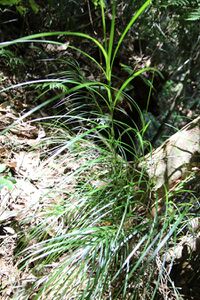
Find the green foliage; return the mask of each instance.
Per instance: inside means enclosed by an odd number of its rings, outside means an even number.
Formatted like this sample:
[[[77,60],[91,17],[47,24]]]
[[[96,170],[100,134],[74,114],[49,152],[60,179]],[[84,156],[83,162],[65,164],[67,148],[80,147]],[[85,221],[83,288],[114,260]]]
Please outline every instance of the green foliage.
[[[116,32],[116,6],[112,6],[112,19],[109,31],[105,20],[105,6],[103,1],[93,1],[101,11],[102,17],[103,38],[100,39],[84,33],[66,31],[42,33],[24,37],[13,41],[0,44],[2,56],[9,59],[13,56],[5,47],[25,42],[46,43],[58,46],[65,46],[62,42],[47,40],[53,37],[60,37],[64,40],[68,37],[85,40],[97,47],[102,57],[102,62],[81,49],[70,44],[67,48],[77,52],[89,60],[98,71],[97,79],[86,78],[78,63],[66,62],[66,70],[48,76],[48,78],[18,84],[10,88],[15,88],[33,84],[41,91],[41,99],[45,95],[44,102],[21,117],[19,121],[24,119],[32,113],[54,102],[58,106],[60,100],[61,106],[67,102],[60,116],[49,116],[50,122],[49,127],[58,126],[66,128],[71,121],[74,126],[75,120],[79,125],[76,136],[68,138],[69,131],[60,139],[52,135],[49,142],[53,149],[52,160],[67,150],[73,152],[75,158],[86,157],[86,162],[82,166],[66,175],[66,182],[74,176],[75,187],[73,191],[63,190],[61,182],[52,188],[50,193],[56,193],[62,190],[63,198],[59,199],[59,203],[41,201],[43,205],[35,226],[31,228],[29,238],[23,243],[23,247],[30,239],[30,246],[20,253],[21,257],[20,266],[26,268],[31,267],[34,275],[39,276],[39,280],[27,287],[30,298],[34,294],[35,299],[63,299],[67,296],[72,299],[103,299],[109,295],[109,299],[152,299],[159,298],[158,289],[159,284],[166,276],[165,270],[166,266],[162,255],[167,251],[169,245],[173,245],[185,229],[189,208],[193,204],[189,199],[186,203],[174,204],[174,194],[166,192],[165,210],[162,215],[148,216],[151,204],[149,200],[152,196],[151,183],[145,175],[145,169],[140,172],[136,171],[136,165],[139,160],[137,151],[133,150],[135,156],[133,165],[129,165],[120,157],[116,153],[116,148],[120,147],[122,151],[128,146],[122,143],[120,138],[116,139],[114,133],[115,119],[114,114],[121,100],[127,98],[127,103],[138,105],[127,96],[126,91],[133,80],[145,72],[156,72],[155,68],[142,68],[136,71],[128,68],[128,76],[120,86],[116,88],[115,83],[116,78],[113,69],[114,62],[128,33],[144,11],[150,6],[151,1],[146,1],[138,11],[134,14],[120,33],[119,38]],[[139,154],[144,153],[145,143],[143,136],[147,126],[144,122],[142,130],[129,128],[121,122],[122,134],[129,132],[137,137],[139,148]],[[87,143],[86,138],[99,138],[103,129],[108,132],[108,138],[103,139],[108,148],[103,148],[92,145],[85,149],[83,145]],[[168,80],[164,92],[164,97],[169,98],[174,82]],[[170,30],[176,26],[175,38],[179,29],[174,19],[168,18]],[[3,177],[0,185],[9,187],[9,177]],[[163,260],[158,275],[156,269],[156,259]],[[87,155],[95,150],[95,159],[89,159]],[[80,109],[89,102],[90,110]],[[151,26],[146,26],[145,35],[149,33]],[[52,92],[54,94],[46,100],[45,96]],[[155,195],[157,205],[159,205],[159,195]],[[143,122],[143,116],[138,107],[138,112]],[[2,173],[6,169],[2,165]],[[172,289],[176,289],[172,282]],[[147,82],[151,88],[152,83]],[[181,0],[179,4],[184,5]]]
[[[3,164],[0,164],[0,190],[5,187],[10,191],[14,188],[14,184],[16,183],[15,179],[12,177],[11,173],[7,170],[7,166]]]
[[[31,8],[34,13],[38,13],[40,8],[40,6],[34,1],[36,0],[29,0],[29,4]]]
[[[71,177],[76,183],[72,192],[65,191],[67,197],[60,199],[59,203],[44,203],[43,209],[39,213],[40,218],[36,226],[31,228],[30,235],[30,245],[20,253],[21,257],[20,266],[27,269],[31,265],[33,274],[40,277],[41,281],[28,285],[28,296],[34,291],[36,299],[48,298],[55,299],[68,297],[78,299],[104,299],[108,293],[111,299],[153,299],[153,295],[158,293],[157,288],[160,281],[165,278],[165,263],[163,257],[169,244],[173,245],[184,230],[190,204],[187,200],[187,204],[182,203],[175,205],[173,201],[174,195],[166,193],[166,210],[161,216],[157,215],[153,218],[149,218],[147,213],[149,204],[148,197],[151,189],[149,180],[142,171],[141,173],[130,167],[126,169],[123,159],[113,159],[112,154],[91,144],[86,145],[84,138],[77,141],[76,137],[66,141],[66,148],[73,144],[71,151],[77,158],[84,157],[95,150],[99,153],[95,158],[86,160],[80,167],[71,173],[66,175],[66,181]],[[162,267],[158,275],[156,272],[156,266],[155,259],[162,259]],[[54,186],[54,194],[62,190],[62,186]],[[53,145],[58,137],[51,136],[50,141]],[[51,159],[56,161],[60,159],[54,155]],[[37,241],[33,245],[32,240]],[[51,265],[51,273],[48,272]]]
[[[67,93],[68,89],[63,83],[57,82],[51,82],[49,83],[45,83],[41,85],[43,86],[41,86],[44,91],[56,90],[60,90],[65,93]]]
[[[200,7],[198,8],[192,12],[188,15],[187,20],[191,21],[195,21],[200,20]]]
[[[185,7],[185,6],[189,7],[193,7],[197,5],[198,5],[198,0],[161,0],[156,4],[159,4],[169,6],[176,6]]]
[[[9,191],[13,190],[15,181],[14,180],[13,178],[9,176],[3,177],[0,176],[0,190],[4,187],[6,187]]]
[[[173,7],[178,8],[180,9],[176,12],[179,14],[183,14],[183,11],[185,16],[184,16],[186,20],[193,21],[199,20],[200,16],[200,10],[199,1],[197,0],[161,0],[160,2],[159,0],[159,5],[160,5],[167,8],[170,7],[170,8]]]
[[[22,1],[20,0],[0,0],[0,5],[4,5],[9,6],[17,5]]]
[[[40,6],[34,1],[36,0],[29,0],[28,2],[23,0],[0,0],[0,5],[7,6],[15,6],[17,11],[22,15],[25,15],[27,13],[28,9],[31,9],[34,13],[38,13],[40,8]]]
[[[192,1],[188,0],[169,0],[165,2],[167,3],[167,5],[182,6],[182,7],[185,6],[189,5]]]
[[[7,46],[25,41],[29,41],[34,40],[34,42],[40,42],[50,43],[58,45],[64,45],[61,43],[54,41],[45,40],[45,38],[53,36],[70,36],[87,40],[97,46],[103,58],[102,64],[85,52],[80,49],[73,46],[68,46],[79,52],[86,57],[93,63],[94,63],[101,73],[101,80],[80,81],[80,77],[77,81],[70,77],[68,72],[67,79],[60,80],[62,84],[69,85],[66,89],[68,94],[72,95],[86,88],[92,96],[91,99],[94,99],[93,95],[95,95],[97,99],[95,103],[97,109],[94,114],[98,118],[104,118],[102,104],[97,102],[99,97],[106,108],[107,114],[106,119],[109,116],[109,124],[106,120],[108,133],[109,138],[109,142],[112,146],[115,153],[116,147],[122,148],[122,153],[125,145],[121,143],[121,138],[124,134],[128,134],[132,142],[131,133],[132,129],[127,127],[127,125],[121,122],[120,125],[123,129],[118,141],[115,140],[115,135],[114,128],[116,124],[115,115],[122,97],[126,97],[125,91],[130,83],[138,76],[140,76],[145,72],[153,72],[157,71],[153,68],[148,67],[132,73],[121,85],[117,90],[114,84],[115,78],[113,71],[113,65],[117,55],[124,40],[131,28],[142,14],[150,5],[152,1],[148,0],[135,12],[127,24],[116,42],[116,46],[115,47],[116,31],[116,11],[115,2],[113,2],[112,11],[112,18],[110,32],[106,32],[105,20],[104,3],[100,2],[102,17],[103,35],[104,39],[101,44],[97,38],[87,34],[79,32],[70,32],[66,31],[62,32],[53,32],[37,34],[25,37],[6,43],[0,44],[0,49],[2,46],[2,49]],[[134,105],[144,126],[144,121],[140,110],[137,104],[134,100],[127,97],[127,102],[130,101],[130,105]],[[143,133],[138,133],[138,139],[141,139]],[[87,117],[85,122],[88,122]],[[42,38],[42,40],[38,39]]]
[[[106,2],[105,4],[106,0],[92,0],[92,1],[95,6],[95,7],[99,6],[103,7],[101,6],[105,7],[106,6]]]
[[[5,164],[0,164],[0,173],[4,172],[6,169],[7,168]]]
[[[5,63],[10,66],[10,67],[12,70],[16,70],[17,67],[20,66],[24,65],[24,60],[17,56],[16,55],[13,51],[6,49],[0,49],[0,58],[3,58],[4,63]]]

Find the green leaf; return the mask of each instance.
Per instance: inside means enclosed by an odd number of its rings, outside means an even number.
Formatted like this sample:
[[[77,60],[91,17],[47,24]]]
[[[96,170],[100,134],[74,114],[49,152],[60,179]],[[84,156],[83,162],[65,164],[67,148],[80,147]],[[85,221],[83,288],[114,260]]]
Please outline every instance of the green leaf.
[[[124,39],[128,32],[132,27],[133,25],[141,15],[151,4],[151,0],[147,0],[139,9],[132,17],[128,24],[126,26],[120,37],[115,50],[112,59],[111,66],[113,65],[115,58],[119,49],[119,48],[124,40]]]
[[[29,0],[29,2],[30,6],[33,11],[33,12],[37,14],[39,12],[40,6],[33,0]]]
[[[196,10],[190,13],[186,19],[186,20],[191,21],[195,21],[200,20],[200,5]]]
[[[106,0],[92,0],[92,1],[95,6],[95,7],[100,6],[101,6],[105,7],[106,6],[105,1]]]
[[[6,5],[10,6],[19,4],[21,0],[0,0],[0,5]]]
[[[7,189],[11,191],[14,187],[14,185],[11,180],[7,179],[3,177],[1,178],[0,179],[0,189],[4,188],[2,187],[7,187]]]
[[[25,6],[21,5],[17,6],[16,7],[17,12],[18,11],[21,16],[22,14],[22,16],[26,14],[28,10]]]
[[[4,164],[0,164],[0,173],[2,173],[6,170],[7,166]]]

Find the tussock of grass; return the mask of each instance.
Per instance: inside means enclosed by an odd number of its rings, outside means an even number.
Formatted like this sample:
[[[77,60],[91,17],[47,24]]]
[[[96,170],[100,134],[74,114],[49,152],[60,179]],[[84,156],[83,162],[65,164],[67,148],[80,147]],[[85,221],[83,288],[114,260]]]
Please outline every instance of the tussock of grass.
[[[188,208],[181,204],[174,211],[173,204],[170,200],[166,202],[166,211],[160,216],[156,214],[153,219],[150,215],[150,201],[151,185],[144,173],[137,171],[135,167],[129,165],[119,156],[115,156],[104,148],[100,148],[80,137],[69,137],[62,152],[58,142],[62,140],[64,132],[60,130],[60,138],[58,132],[55,137],[51,136],[50,143],[57,148],[51,148],[48,156],[44,159],[43,164],[48,161],[48,165],[51,169],[51,164],[61,169],[64,164],[67,171],[48,192],[50,201],[40,200],[42,204],[35,213],[33,222],[33,216],[23,219],[24,224],[32,222],[23,250],[18,249],[18,259],[20,268],[28,270],[36,277],[36,281],[29,284],[25,291],[18,287],[18,295],[38,299],[137,299],[153,299],[151,295],[157,294],[162,280],[166,273],[163,253],[175,243],[184,230]],[[68,190],[63,189],[66,182],[68,183]]]

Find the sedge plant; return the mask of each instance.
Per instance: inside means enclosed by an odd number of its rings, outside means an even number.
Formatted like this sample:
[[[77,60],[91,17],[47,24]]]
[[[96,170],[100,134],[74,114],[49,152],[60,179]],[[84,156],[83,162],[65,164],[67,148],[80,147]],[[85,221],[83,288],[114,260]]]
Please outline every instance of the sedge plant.
[[[56,78],[44,79],[22,83],[11,87],[12,89],[26,85],[39,84],[47,87],[49,84],[49,89],[57,88],[63,91],[63,93],[54,98],[50,99],[45,103],[38,107],[38,109],[66,95],[73,95],[85,89],[94,95],[93,99],[98,98],[95,104],[97,109],[96,118],[102,118],[106,111],[107,121],[106,131],[108,131],[105,135],[108,137],[111,148],[114,148],[113,153],[116,152],[116,140],[115,127],[121,127],[121,128],[117,143],[119,147],[120,144],[123,153],[123,148],[127,147],[127,145],[121,143],[121,138],[124,134],[128,135],[131,142],[131,146],[134,147],[134,142],[132,136],[135,136],[139,143],[138,149],[143,149],[144,147],[142,136],[146,129],[141,111],[138,104],[132,99],[126,95],[126,89],[128,86],[136,77],[141,75],[146,72],[156,72],[154,68],[147,67],[141,69],[136,72],[132,72],[125,81],[121,84],[120,88],[116,89],[114,83],[115,78],[113,72],[113,66],[121,46],[127,34],[137,20],[146,9],[150,6],[151,0],[147,0],[133,16],[116,42],[115,28],[116,26],[116,1],[112,1],[112,17],[109,35],[109,38],[107,32],[105,14],[105,5],[104,1],[99,1],[99,3],[101,10],[103,33],[103,41],[102,43],[90,35],[78,32],[49,32],[27,36],[13,41],[0,43],[0,48],[4,48],[17,43],[27,43],[31,42],[38,43],[49,43],[57,45],[63,45],[63,43],[47,40],[46,37],[59,36],[72,36],[78,38],[85,39],[95,45],[98,49],[103,59],[102,64],[83,50],[72,45],[67,45],[68,48],[79,52],[90,60],[102,74],[102,81],[90,80],[84,80],[80,82],[80,78],[75,78],[68,72],[67,76]],[[123,122],[118,122],[121,124],[116,124],[115,113],[119,110],[121,110],[120,104],[121,98],[126,98],[126,102],[131,102],[130,106],[134,107],[141,120],[143,129],[140,133],[136,125],[136,129],[127,127]],[[1,90],[5,92],[8,88]],[[106,107],[103,112],[102,107]],[[26,115],[21,118],[24,118],[28,115]],[[98,102],[100,98],[100,104]]]
[[[124,160],[116,154],[116,148],[120,146],[122,150],[126,147],[121,141],[120,137],[116,139],[115,130],[116,123],[115,112],[120,102],[122,97],[126,97],[126,89],[133,79],[145,72],[156,72],[153,68],[147,67],[132,73],[117,90],[113,84],[114,77],[113,68],[116,57],[127,34],[139,17],[150,6],[151,1],[147,0],[133,16],[116,42],[115,30],[116,24],[116,2],[112,0],[112,19],[108,37],[105,15],[105,1],[99,1],[101,11],[103,32],[103,42],[89,35],[78,32],[50,32],[31,35],[13,41],[1,43],[0,48],[4,48],[17,43],[49,43],[57,45],[64,45],[62,43],[45,39],[54,36],[70,36],[85,39],[97,46],[103,58],[102,65],[97,60],[81,49],[70,45],[68,47],[79,52],[90,60],[101,71],[104,81],[90,80],[82,81],[70,73],[60,78],[44,79],[23,83],[3,89],[15,88],[35,84],[50,89],[59,88],[62,92],[51,98],[20,118],[24,119],[32,113],[51,103],[56,103],[59,99],[69,97],[77,99],[77,93],[85,89],[91,93],[98,109],[89,121],[84,115],[77,115],[71,111],[64,116],[68,121],[90,122],[89,129],[80,131],[77,135],[64,141],[62,147],[58,147],[49,160],[59,160],[63,152],[67,150],[77,155],[87,158],[80,167],[66,175],[65,181],[73,177],[75,181],[72,192],[61,196],[58,204],[47,204],[41,214],[36,226],[30,229],[29,238],[35,242],[20,252],[20,268],[31,268],[37,279],[25,293],[17,296],[23,299],[146,299],[154,299],[157,293],[161,273],[157,274],[154,262],[155,258],[162,253],[169,242],[176,235],[177,230],[182,231],[186,210],[178,210],[171,212],[170,203],[166,205],[165,215],[162,219],[162,230],[158,214],[153,218],[148,218],[149,200],[151,189],[149,180],[144,174],[144,170],[138,171],[133,168],[128,168]],[[103,148],[96,145],[88,149],[85,145],[85,141],[88,136],[98,136],[102,130],[108,131],[107,148]],[[145,124],[142,130],[127,128],[122,122],[118,125],[131,136],[133,134],[137,136],[140,149],[144,149],[143,133],[146,128]],[[103,102],[107,109],[108,122],[106,124],[98,123],[97,119],[105,117],[99,98]],[[95,147],[96,156],[88,159],[88,151]],[[61,181],[53,190],[64,192]],[[135,106],[142,120],[142,114],[136,103],[132,100]],[[56,127],[61,122],[63,116],[57,116]],[[50,139],[53,145],[55,140],[52,135]],[[97,186],[94,182],[100,182]]]

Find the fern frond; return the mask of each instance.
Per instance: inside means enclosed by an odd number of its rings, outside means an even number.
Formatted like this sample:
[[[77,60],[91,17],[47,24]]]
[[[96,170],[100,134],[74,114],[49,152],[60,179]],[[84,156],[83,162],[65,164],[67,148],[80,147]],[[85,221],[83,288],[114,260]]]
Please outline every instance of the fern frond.
[[[200,7],[197,8],[197,9],[189,14],[187,19],[185,20],[194,21],[200,20]]]
[[[50,83],[46,83],[42,84],[42,89],[45,90],[58,90],[58,89],[62,91],[63,92],[67,92],[68,90],[67,86],[62,83],[58,82],[48,82]]]
[[[163,5],[167,7],[168,6],[173,6],[183,8],[187,7],[188,8],[194,8],[196,5],[198,8],[198,1],[196,0],[165,0],[161,1],[161,3],[162,7]]]

